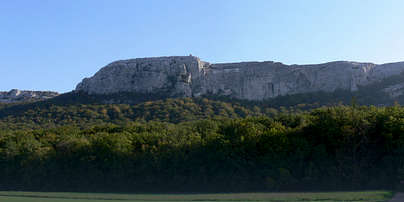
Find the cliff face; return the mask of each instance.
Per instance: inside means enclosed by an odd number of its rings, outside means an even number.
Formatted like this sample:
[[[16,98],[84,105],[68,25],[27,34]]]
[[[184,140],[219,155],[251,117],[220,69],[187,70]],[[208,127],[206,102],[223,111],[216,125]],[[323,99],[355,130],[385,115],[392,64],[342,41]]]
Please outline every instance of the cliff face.
[[[363,86],[380,81],[390,76],[397,75],[404,71],[404,62],[379,65],[368,63],[360,63],[343,61],[312,65],[285,65],[281,63],[269,62],[253,62],[210,64],[192,56],[178,56],[174,57],[167,57],[145,58],[116,61],[103,68],[92,77],[86,78],[77,86],[76,90],[92,94],[109,94],[123,92],[156,93],[165,93],[169,96],[192,97],[207,94],[223,95],[240,99],[255,100],[261,100],[284,95],[321,91],[331,92],[337,89],[356,91],[359,86]]]
[[[12,90],[7,92],[1,92],[0,90],[0,103],[7,103],[20,102],[29,101],[42,100],[51,98],[55,97],[59,95],[57,92],[45,91],[27,91],[15,89]]]
[[[77,86],[76,90],[87,92],[91,94],[107,94],[119,92],[162,93],[160,92],[168,93],[172,96],[193,96],[193,88],[201,82],[204,78],[200,78],[204,63],[195,57],[162,57],[160,58],[145,58],[117,61],[112,63],[103,68],[91,78],[86,78]]]

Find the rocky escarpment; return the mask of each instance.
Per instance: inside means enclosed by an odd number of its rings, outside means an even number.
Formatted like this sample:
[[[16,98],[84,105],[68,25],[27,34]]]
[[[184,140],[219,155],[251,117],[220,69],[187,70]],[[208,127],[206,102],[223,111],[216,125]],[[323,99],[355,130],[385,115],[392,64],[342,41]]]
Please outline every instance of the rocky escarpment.
[[[12,103],[17,102],[34,101],[48,99],[55,97],[59,95],[57,92],[47,91],[28,91],[22,90],[14,89],[7,92],[1,91],[0,92],[0,103]]]
[[[321,91],[332,92],[338,89],[356,91],[360,87],[379,82],[388,77],[401,74],[404,70],[404,62],[378,65],[370,63],[362,63],[342,61],[311,65],[287,65],[273,61],[211,64],[193,56],[177,56],[173,57],[166,57],[144,58],[116,61],[104,67],[91,78],[86,78],[77,86],[76,91],[84,92],[90,94],[110,94],[122,92],[149,93],[162,93],[172,97],[195,97],[208,94],[229,96],[240,99],[255,100],[262,100],[279,96]],[[385,91],[393,95],[397,95],[398,84],[393,84],[396,86],[386,87]]]

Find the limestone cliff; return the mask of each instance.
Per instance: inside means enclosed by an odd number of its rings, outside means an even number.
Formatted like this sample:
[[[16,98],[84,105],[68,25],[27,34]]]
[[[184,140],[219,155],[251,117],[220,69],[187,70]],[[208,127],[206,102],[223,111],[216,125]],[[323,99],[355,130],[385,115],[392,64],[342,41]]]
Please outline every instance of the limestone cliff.
[[[55,97],[59,95],[57,92],[45,91],[28,91],[22,90],[14,89],[7,92],[1,91],[0,92],[0,103],[10,103],[19,102],[32,101],[48,99]]]
[[[250,62],[210,64],[192,56],[175,56],[171,57],[142,58],[117,61],[105,66],[91,78],[86,78],[77,86],[76,90],[90,94],[110,94],[122,92],[151,93],[164,93],[168,96],[175,97],[194,97],[207,94],[222,95],[241,99],[254,100],[260,100],[277,97],[277,96],[320,91],[331,92],[338,89],[356,91],[359,86],[365,86],[382,80],[391,76],[398,75],[404,71],[404,62],[378,65],[370,63],[362,63],[342,61],[310,65],[286,65],[281,63],[268,61],[264,62]],[[390,89],[397,91],[397,86]],[[390,88],[385,88],[388,92]]]

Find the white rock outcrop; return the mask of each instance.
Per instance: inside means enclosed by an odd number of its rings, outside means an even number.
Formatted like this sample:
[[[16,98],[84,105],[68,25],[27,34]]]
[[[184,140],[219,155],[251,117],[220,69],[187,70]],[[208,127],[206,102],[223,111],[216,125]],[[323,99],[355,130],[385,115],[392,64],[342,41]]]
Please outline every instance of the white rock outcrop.
[[[152,93],[165,93],[169,96],[192,97],[208,94],[223,95],[240,99],[257,100],[272,98],[283,95],[321,91],[330,92],[340,89],[354,91],[358,90],[358,86],[364,86],[376,82],[393,75],[398,75],[404,71],[404,62],[378,65],[370,63],[362,63],[342,61],[310,65],[285,65],[281,63],[269,61],[263,62],[250,62],[211,64],[201,61],[198,57],[190,56],[175,56],[171,57],[144,58],[116,61],[104,67],[91,78],[86,78],[76,86],[76,90],[92,94],[109,94],[123,92]]]
[[[36,100],[40,100],[49,99],[55,97],[59,95],[57,92],[47,91],[29,91],[23,90],[13,89],[7,92],[3,91],[0,91],[0,103],[7,103],[20,102]]]

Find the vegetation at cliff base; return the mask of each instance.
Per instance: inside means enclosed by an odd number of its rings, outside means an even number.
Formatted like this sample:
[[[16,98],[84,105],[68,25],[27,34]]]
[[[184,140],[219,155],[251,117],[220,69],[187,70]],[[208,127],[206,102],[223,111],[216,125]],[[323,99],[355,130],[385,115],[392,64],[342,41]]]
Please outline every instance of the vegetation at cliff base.
[[[124,125],[135,121],[140,122],[155,121],[175,123],[205,119],[241,118],[249,116],[255,116],[267,114],[277,113],[277,109],[268,108],[263,111],[257,107],[251,109],[238,103],[230,103],[202,98],[190,99],[192,98],[182,98],[180,99],[169,99],[154,101],[143,102],[138,104],[60,104],[52,102],[42,102],[10,105],[0,110],[0,129],[31,129],[52,128],[62,126],[68,126],[87,127],[95,125],[110,123]]]

